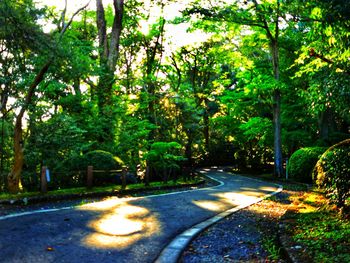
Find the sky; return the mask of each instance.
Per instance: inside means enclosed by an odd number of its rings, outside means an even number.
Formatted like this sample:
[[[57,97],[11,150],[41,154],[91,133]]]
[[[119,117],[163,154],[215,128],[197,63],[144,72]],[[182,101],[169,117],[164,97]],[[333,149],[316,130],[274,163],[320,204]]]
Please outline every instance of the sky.
[[[165,28],[166,32],[166,39],[171,41],[173,47],[175,48],[200,42],[208,38],[208,35],[198,31],[191,33],[187,33],[188,24],[174,25],[167,24]],[[167,20],[169,20],[181,15],[180,10],[185,8],[186,6],[191,0],[181,0],[170,4],[164,7],[164,15]],[[89,0],[67,0],[67,13],[71,14],[89,2]],[[65,0],[36,0],[38,5],[42,5],[55,6],[59,10],[63,10],[65,6]],[[152,17],[151,17],[149,22],[154,22],[158,17],[160,13],[160,8],[154,8],[150,14],[156,14]],[[91,0],[88,8],[92,10],[96,9],[96,0]],[[103,0],[104,7],[108,5],[108,4],[112,4],[113,0]],[[150,6],[150,2],[153,0],[144,0],[145,6]],[[147,22],[145,22],[141,25],[143,28],[147,28]],[[49,25],[47,28],[50,29]]]

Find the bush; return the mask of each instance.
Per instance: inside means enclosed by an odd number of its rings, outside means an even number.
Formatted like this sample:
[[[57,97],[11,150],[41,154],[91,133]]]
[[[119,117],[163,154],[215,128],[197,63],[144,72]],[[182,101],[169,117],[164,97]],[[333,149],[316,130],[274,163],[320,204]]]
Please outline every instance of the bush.
[[[145,155],[146,159],[151,166],[155,169],[157,175],[163,174],[163,181],[166,182],[168,181],[170,175],[174,174],[175,170],[180,170],[180,163],[186,160],[181,154],[181,145],[176,142],[156,142],[151,145],[150,151]]]
[[[83,156],[87,165],[85,166],[90,165],[94,166],[94,169],[108,170],[112,170],[121,169],[123,165],[123,163],[121,159],[115,156],[108,152],[100,150],[97,150],[89,152]]]
[[[350,139],[347,139],[329,148],[321,157],[317,163],[314,169],[314,176],[316,180],[317,185],[322,188],[326,191],[329,198],[336,203],[339,208],[344,207],[346,199],[350,196]]]
[[[288,169],[288,174],[290,178],[296,181],[306,183],[312,183],[312,171],[320,156],[325,152],[327,148],[321,147],[309,147],[305,148],[302,148],[293,153],[289,161],[287,169]]]

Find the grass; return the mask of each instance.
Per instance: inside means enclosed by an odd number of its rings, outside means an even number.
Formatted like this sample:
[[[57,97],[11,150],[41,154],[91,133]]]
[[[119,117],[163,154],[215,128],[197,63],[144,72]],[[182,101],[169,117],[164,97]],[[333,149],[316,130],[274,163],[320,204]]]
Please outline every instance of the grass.
[[[289,196],[287,197],[291,204],[288,206],[289,211],[286,222],[289,226],[288,234],[293,241],[294,245],[300,245],[306,249],[307,253],[313,262],[350,262],[350,219],[349,215],[343,216],[335,206],[330,204],[324,195],[308,185],[296,183],[282,180],[276,181],[283,185],[283,189]],[[280,249],[273,240],[273,236],[266,236],[262,241],[263,248],[269,253],[269,260],[278,260]],[[274,181],[275,178],[270,174],[258,175],[259,179],[270,181]],[[273,196],[266,199],[278,205],[279,196]],[[350,205],[349,198],[346,203]],[[298,253],[304,253],[304,249]]]
[[[291,234],[294,241],[303,246],[306,247],[309,254],[314,260],[314,262],[350,262],[350,220],[340,215],[339,211],[334,206],[330,205],[321,193],[313,192],[305,192],[302,196],[294,197],[293,201],[297,207],[295,216],[295,220],[290,227]]]
[[[45,194],[38,192],[24,192],[16,194],[4,193],[0,193],[0,200],[4,200],[23,199],[31,197],[40,196],[44,195],[47,196],[72,195],[76,195],[90,193],[96,193],[111,192],[109,193],[117,192],[121,190],[121,185],[110,185],[108,186],[103,186],[90,188],[82,187],[71,188],[55,190],[50,191]],[[151,188],[155,187],[170,186],[179,186],[188,184],[197,183],[202,179],[200,178],[196,178],[189,180],[184,180],[181,178],[175,182],[174,181],[170,181],[166,184],[162,182],[151,182],[149,186],[146,186],[142,183],[134,184],[130,184],[126,186],[126,190],[135,190],[146,191]],[[159,194],[164,193],[164,191],[159,190],[154,194]]]
[[[276,240],[274,238],[266,237],[262,239],[262,245],[265,250],[268,254],[268,259],[274,261],[279,260],[281,257],[281,249],[278,245]]]

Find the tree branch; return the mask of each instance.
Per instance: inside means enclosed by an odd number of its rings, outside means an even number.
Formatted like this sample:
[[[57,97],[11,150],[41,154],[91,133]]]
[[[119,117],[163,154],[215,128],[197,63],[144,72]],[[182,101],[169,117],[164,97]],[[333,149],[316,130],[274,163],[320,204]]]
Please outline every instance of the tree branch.
[[[73,14],[68,22],[68,23],[65,24],[61,32],[59,37],[59,41],[57,42],[60,42],[62,38],[66,31],[73,21],[74,17],[83,10],[90,4],[91,0],[89,0],[89,2],[87,4],[80,8]]]

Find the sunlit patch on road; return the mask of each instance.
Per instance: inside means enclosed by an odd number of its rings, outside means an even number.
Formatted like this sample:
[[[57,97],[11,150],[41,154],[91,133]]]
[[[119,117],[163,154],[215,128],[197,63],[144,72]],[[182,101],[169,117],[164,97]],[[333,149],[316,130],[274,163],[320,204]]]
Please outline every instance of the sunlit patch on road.
[[[261,194],[255,192],[251,192],[243,191],[241,192],[227,192],[215,194],[220,200],[222,202],[228,203],[232,203],[237,205],[239,204],[240,205],[248,203],[251,203],[257,200],[261,195]]]
[[[102,214],[98,218],[93,220],[88,223],[88,226],[93,232],[85,237],[82,241],[83,245],[94,248],[105,249],[122,249],[132,245],[140,239],[159,233],[160,229],[159,223],[156,217],[149,212],[146,208],[132,205],[126,201],[122,201],[112,198],[112,199],[81,207],[82,210],[97,211],[102,211]]]
[[[232,205],[232,207],[239,205],[250,204],[257,201],[258,199],[261,195],[261,193],[243,191],[241,192],[228,192],[212,194],[215,198],[214,200],[194,200],[193,203],[199,207],[200,207],[204,209],[217,212],[217,211],[221,211],[227,208],[227,204]]]
[[[203,200],[196,200],[192,202],[196,205],[198,205],[197,206],[210,211],[222,211],[222,210],[225,205],[219,201]]]

